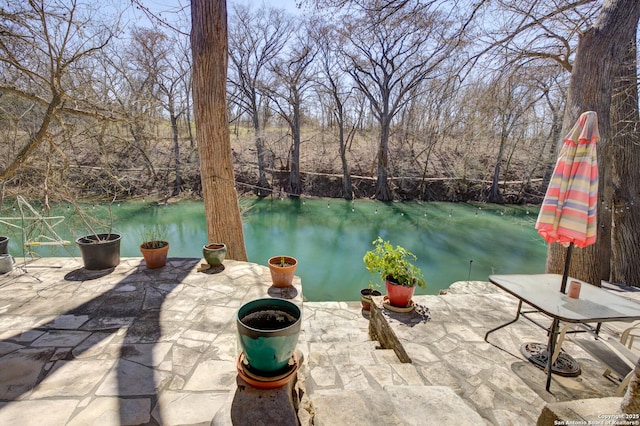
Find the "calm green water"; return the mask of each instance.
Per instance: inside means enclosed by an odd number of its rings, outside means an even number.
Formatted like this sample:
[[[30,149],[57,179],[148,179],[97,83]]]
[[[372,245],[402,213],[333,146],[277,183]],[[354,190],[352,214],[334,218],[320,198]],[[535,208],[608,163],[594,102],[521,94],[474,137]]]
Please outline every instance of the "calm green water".
[[[241,203],[246,212],[243,217],[246,246],[250,261],[265,265],[269,257],[282,254],[292,255],[299,260],[298,275],[302,277],[304,296],[310,301],[339,300],[359,300],[359,289],[366,287],[372,277],[364,268],[362,257],[378,235],[415,253],[427,281],[427,290],[417,289],[417,294],[434,294],[458,280],[486,280],[490,273],[544,273],[547,246],[534,229],[537,207],[408,202],[398,203],[384,203],[366,200],[352,202],[333,199],[282,200],[278,199],[243,199]],[[145,223],[158,223],[166,225],[171,246],[169,255],[176,257],[201,257],[201,248],[207,241],[203,202],[184,202],[163,207],[137,202],[128,202],[112,206],[115,220],[114,230],[122,234],[121,255],[125,257],[138,256],[141,231]],[[72,240],[87,233],[72,208],[62,208],[58,210],[68,218],[58,227],[63,237]],[[44,256],[79,256],[79,250],[73,245],[67,248],[37,247],[37,253]],[[21,236],[0,223],[0,232],[11,236],[10,252],[21,257]],[[86,206],[94,217],[106,217],[106,209],[102,206]],[[19,211],[12,211],[11,207],[3,210],[3,216],[19,216]]]

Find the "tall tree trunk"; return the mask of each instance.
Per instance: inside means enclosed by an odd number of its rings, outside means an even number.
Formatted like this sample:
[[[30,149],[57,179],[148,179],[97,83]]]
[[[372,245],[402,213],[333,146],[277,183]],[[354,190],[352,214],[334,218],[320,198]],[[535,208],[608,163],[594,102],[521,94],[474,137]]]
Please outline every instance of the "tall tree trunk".
[[[381,128],[380,131],[380,141],[377,159],[377,179],[375,196],[377,200],[384,201],[392,201],[392,195],[388,183],[388,150],[390,131],[390,119],[387,114],[380,119]]]
[[[507,140],[505,128],[502,128],[500,142],[492,179],[492,182],[488,196],[487,201],[491,203],[503,203],[503,198],[500,192],[500,187],[499,182],[501,169],[501,165]]]
[[[630,41],[625,61],[619,69],[615,80],[611,116],[613,135],[610,147],[612,162],[610,177],[612,188],[611,198],[608,204],[611,216],[611,280],[631,286],[640,287],[640,249],[639,235],[640,225],[640,205],[634,201],[640,191],[640,138],[637,131],[640,124],[638,118],[638,90],[636,84],[637,77],[636,40],[634,35]]]
[[[170,119],[172,131],[173,150],[173,154],[175,166],[175,174],[174,187],[172,193],[173,196],[177,196],[181,192],[182,188],[182,184],[180,156],[179,141],[178,120],[175,114],[173,104],[170,107]]]
[[[296,93],[293,100],[293,113],[291,130],[293,134],[293,144],[291,154],[290,168],[289,185],[287,190],[290,196],[299,196],[302,192],[302,186],[300,174],[300,155],[301,133],[300,98]]]
[[[343,174],[343,198],[349,200],[353,200],[353,190],[346,153],[346,145],[344,127],[344,115],[342,105],[338,103],[338,115],[337,120],[339,128],[339,148]]]
[[[228,53],[227,18],[226,0],[191,0],[191,45],[193,60],[193,85],[194,111],[200,161],[201,178],[205,209],[208,237],[210,242],[221,242],[227,245],[229,259],[247,261],[241,217],[235,185],[229,130],[227,116],[226,92]]]
[[[268,196],[271,192],[271,187],[266,177],[266,167],[264,142],[258,113],[258,109],[254,101],[253,107],[251,112],[254,129],[256,150],[258,165],[258,180],[257,185],[258,187],[256,193],[261,198]]]
[[[186,127],[187,127],[190,144],[189,145],[192,150],[195,146],[195,139],[193,133],[191,121],[191,95],[190,90],[188,87],[186,90],[185,102],[186,101],[185,115]]]
[[[567,105],[564,118],[562,136],[566,135],[582,112],[590,110],[597,112],[601,140],[598,145],[599,179],[599,199],[605,201],[598,208],[598,237],[596,243],[584,249],[574,249],[569,273],[575,277],[599,286],[602,279],[609,279],[611,252],[611,244],[610,217],[605,206],[612,198],[611,169],[613,163],[623,159],[610,155],[612,128],[610,122],[610,111],[612,104],[613,81],[615,72],[626,57],[629,41],[635,34],[640,13],[640,3],[635,0],[605,0],[600,14],[594,25],[586,31],[579,41],[569,86]],[[547,258],[547,271],[561,273],[565,262],[564,248],[556,243],[549,246]]]

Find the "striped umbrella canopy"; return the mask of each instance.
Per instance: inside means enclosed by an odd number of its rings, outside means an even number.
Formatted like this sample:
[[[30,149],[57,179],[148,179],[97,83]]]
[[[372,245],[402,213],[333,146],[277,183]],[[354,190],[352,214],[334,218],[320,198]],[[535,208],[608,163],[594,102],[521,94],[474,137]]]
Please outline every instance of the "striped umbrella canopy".
[[[565,138],[535,226],[539,234],[549,243],[557,242],[569,248],[565,265],[562,290],[564,293],[572,245],[582,248],[595,243],[597,234],[597,206],[598,172],[596,144],[600,139],[596,112],[589,111],[583,113]]]

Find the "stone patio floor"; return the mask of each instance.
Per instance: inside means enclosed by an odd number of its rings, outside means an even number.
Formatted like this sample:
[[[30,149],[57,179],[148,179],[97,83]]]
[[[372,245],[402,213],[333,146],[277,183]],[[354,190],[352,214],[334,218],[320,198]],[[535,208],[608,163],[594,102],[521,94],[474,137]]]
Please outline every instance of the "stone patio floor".
[[[454,283],[445,296],[415,296],[416,304],[424,309],[422,327],[405,327],[400,336],[414,363],[402,365],[390,350],[383,350],[368,338],[368,314],[355,302],[303,302],[303,285],[297,277],[291,289],[272,288],[268,268],[253,263],[226,261],[222,271],[197,271],[201,259],[171,258],[165,267],[149,271],[141,258],[125,258],[114,270],[94,272],[83,269],[77,258],[45,258],[25,263],[19,258],[13,271],[0,276],[0,425],[175,425],[242,424],[240,412],[259,411],[255,401],[238,399],[238,393],[246,386],[237,375],[236,311],[244,303],[260,297],[285,297],[303,306],[303,329],[297,346],[304,359],[299,374],[297,401],[301,424],[466,424],[473,424],[534,425],[545,403],[614,395],[616,384],[601,376],[604,367],[570,341],[562,347],[580,362],[583,373],[577,378],[554,377],[550,394],[544,390],[545,373],[524,360],[518,349],[523,341],[547,341],[544,331],[523,320],[492,334],[487,344],[483,339],[485,331],[515,316],[516,299],[483,282]],[[261,414],[261,424],[296,424],[280,412]],[[410,411],[396,404],[397,400],[410,398],[418,402]],[[366,414],[358,420],[353,411],[362,406]],[[451,412],[465,412],[457,418]]]

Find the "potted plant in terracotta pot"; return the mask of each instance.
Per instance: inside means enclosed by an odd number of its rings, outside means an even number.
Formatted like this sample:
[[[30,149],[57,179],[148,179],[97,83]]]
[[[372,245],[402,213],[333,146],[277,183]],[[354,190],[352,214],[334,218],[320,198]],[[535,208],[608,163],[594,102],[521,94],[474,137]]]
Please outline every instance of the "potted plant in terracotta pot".
[[[366,252],[363,260],[367,270],[373,274],[378,274],[381,279],[385,281],[388,301],[390,305],[400,308],[404,308],[409,307],[415,290],[415,286],[426,287],[426,283],[420,269],[413,262],[417,259],[415,255],[404,248],[400,246],[393,246],[389,241],[385,241],[379,237],[372,242],[374,249]]]
[[[268,261],[268,265],[274,286],[279,288],[291,286],[297,265],[297,260],[290,256],[273,256]]]
[[[152,227],[143,226],[142,238],[143,242],[140,246],[140,250],[143,256],[145,263],[149,269],[154,269],[162,267],[166,265],[167,258],[169,247],[169,242],[166,241],[166,227],[156,224]]]

